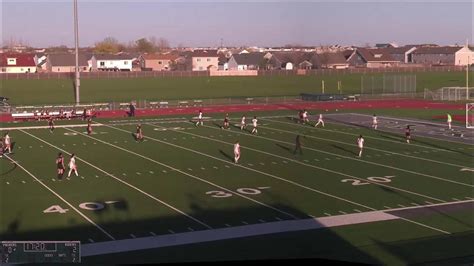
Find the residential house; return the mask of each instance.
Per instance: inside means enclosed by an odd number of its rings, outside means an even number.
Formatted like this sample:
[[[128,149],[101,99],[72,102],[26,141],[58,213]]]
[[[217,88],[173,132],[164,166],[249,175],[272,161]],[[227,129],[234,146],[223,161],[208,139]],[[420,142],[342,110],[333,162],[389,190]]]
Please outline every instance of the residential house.
[[[412,63],[430,65],[455,65],[455,55],[457,51],[461,50],[462,47],[454,46],[446,46],[442,47],[421,47],[414,50],[411,54]]]
[[[374,49],[360,48],[356,48],[355,53],[347,60],[350,66],[373,68],[377,68],[392,67],[399,65],[401,62],[393,58],[386,50],[382,49]]]
[[[191,70],[194,71],[201,71],[218,70],[218,64],[219,64],[218,60],[219,56],[218,55],[217,50],[196,50],[192,52],[191,57]]]
[[[137,59],[136,55],[122,54],[115,54],[117,55],[109,54],[96,54],[98,55],[93,55],[90,61],[91,66],[93,71],[132,71],[133,65],[133,61]]]
[[[404,46],[402,47],[392,47],[377,49],[379,51],[383,51],[391,55],[393,59],[398,61],[402,63],[411,63],[411,55],[413,51],[417,49],[417,47],[413,46]]]
[[[455,53],[455,65],[462,66],[470,65],[474,65],[474,47],[465,45],[464,47],[459,50]]]
[[[229,59],[228,64],[228,69],[231,70],[259,70],[260,68],[264,68],[265,66],[266,61],[264,57],[264,53],[257,52],[253,52],[251,53],[245,53],[235,54]]]
[[[75,54],[49,54],[46,60],[45,67],[46,71],[50,72],[67,73],[76,72],[75,67],[76,59]],[[90,70],[87,60],[86,56],[79,54],[78,57],[79,72],[89,72]]]
[[[145,54],[140,56],[139,55],[140,66],[142,70],[149,71],[168,71],[172,70],[172,65],[173,67],[174,62],[178,57],[178,55],[174,54]]]
[[[349,63],[347,62],[343,52],[327,52],[325,53],[315,54],[313,60],[314,61],[318,62],[313,66],[313,68],[334,69],[346,69],[349,67]]]
[[[31,54],[22,54],[6,53],[2,53],[0,56],[0,73],[37,73],[36,65],[34,61],[34,56]]]

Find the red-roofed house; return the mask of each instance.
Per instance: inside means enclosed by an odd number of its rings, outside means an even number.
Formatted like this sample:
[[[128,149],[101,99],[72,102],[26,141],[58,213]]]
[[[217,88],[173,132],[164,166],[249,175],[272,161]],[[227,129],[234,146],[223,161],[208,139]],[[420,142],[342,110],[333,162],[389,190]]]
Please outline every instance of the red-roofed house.
[[[12,54],[2,53],[0,56],[0,73],[36,73],[36,65],[34,59],[34,55],[28,54]]]

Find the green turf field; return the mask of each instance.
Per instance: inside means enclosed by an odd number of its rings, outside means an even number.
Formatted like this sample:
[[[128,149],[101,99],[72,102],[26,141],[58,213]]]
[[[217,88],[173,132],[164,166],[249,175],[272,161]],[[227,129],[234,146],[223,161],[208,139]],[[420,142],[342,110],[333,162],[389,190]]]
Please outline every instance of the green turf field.
[[[341,93],[337,89],[337,82],[342,81],[342,93],[361,93],[361,74],[345,74],[343,75],[291,76],[255,77],[206,77],[184,78],[160,78],[100,79],[81,79],[81,99],[82,103],[141,100],[203,99],[210,98],[233,97],[282,96],[293,96],[302,93],[321,93],[321,80],[325,80],[325,93]],[[74,102],[74,88],[71,80],[63,79],[53,80],[2,80],[0,84],[1,96],[10,97],[10,103],[14,105],[47,104],[61,104]],[[465,86],[465,72],[418,72],[416,73],[393,73],[388,75],[416,74],[417,82],[417,90],[422,93],[425,88],[436,89],[447,86]],[[370,74],[363,77],[381,76],[384,74]]]
[[[117,255],[111,254],[84,257],[83,262],[167,262],[205,260],[226,260],[284,258],[319,258],[377,264],[464,262],[474,256],[472,247],[474,221],[471,206],[474,196],[472,172],[459,170],[472,167],[474,146],[432,139],[416,138],[410,146],[394,136],[366,129],[328,123],[324,129],[292,123],[277,112],[261,116],[258,136],[234,127],[229,130],[220,130],[221,114],[212,115],[220,120],[206,122],[205,126],[197,127],[184,119],[159,119],[142,121],[146,138],[144,142],[136,142],[133,136],[136,122],[126,120],[110,122],[101,120],[102,125],[94,126],[94,135],[86,136],[84,127],[57,128],[52,134],[48,129],[10,130],[14,144],[14,154],[5,156],[0,161],[0,240],[81,240],[84,246],[126,239],[141,241],[150,236],[169,237],[177,241],[182,236],[197,234],[189,244],[145,250],[135,250]],[[79,176],[58,181],[54,162],[58,152],[77,154]],[[230,232],[231,238],[206,243],[202,232],[213,235],[224,229]],[[366,148],[362,158],[357,158],[356,136],[360,134],[366,137]],[[237,139],[242,144],[242,156],[239,164],[233,163],[233,144]],[[303,155],[293,153],[296,134],[303,134]],[[293,222],[293,232],[278,224]],[[237,236],[250,227],[253,235]],[[264,230],[284,230],[263,236]],[[237,116],[233,116],[232,124],[238,123]],[[349,222],[342,226],[335,226],[341,222]],[[309,226],[303,231],[297,229],[303,226]],[[316,229],[326,223],[325,229]]]

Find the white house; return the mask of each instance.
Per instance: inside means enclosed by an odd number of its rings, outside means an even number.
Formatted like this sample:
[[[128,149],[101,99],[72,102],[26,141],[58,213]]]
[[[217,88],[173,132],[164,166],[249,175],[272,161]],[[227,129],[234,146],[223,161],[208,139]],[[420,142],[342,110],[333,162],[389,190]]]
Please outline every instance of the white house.
[[[470,47],[466,45],[464,47],[459,50],[455,53],[455,65],[459,66],[474,65],[474,47]]]
[[[116,55],[106,54],[99,54],[97,55],[93,55],[91,59],[91,66],[93,71],[132,71],[132,62],[138,58],[131,55],[123,54]]]

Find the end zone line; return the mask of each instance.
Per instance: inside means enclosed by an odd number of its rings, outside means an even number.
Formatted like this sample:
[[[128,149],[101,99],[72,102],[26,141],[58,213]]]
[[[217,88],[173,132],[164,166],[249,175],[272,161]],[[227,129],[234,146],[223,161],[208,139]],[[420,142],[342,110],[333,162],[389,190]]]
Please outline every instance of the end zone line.
[[[378,186],[382,186],[412,194],[422,197],[427,198],[441,202],[446,202],[446,201],[418,193],[387,185],[375,182],[340,172],[308,164],[282,156],[265,152],[260,150],[253,149],[248,147],[240,146],[243,148],[270,155],[276,157],[282,158],[296,163],[317,169],[348,177],[356,179],[373,184]],[[234,132],[234,133],[251,137],[266,139],[270,141],[278,142],[292,145],[294,144],[290,143],[273,139],[255,135],[251,135],[243,133],[238,132]],[[179,132],[185,134],[193,134],[186,132]],[[312,150],[320,152],[316,150],[309,148],[305,148]],[[344,156],[336,155],[344,158],[347,158]],[[213,127],[205,126],[209,128],[214,129]],[[218,141],[220,140],[209,139],[214,141]],[[202,138],[206,138],[208,137],[200,136]],[[233,145],[232,143],[228,143],[226,144]],[[216,128],[215,130],[220,130]],[[337,154],[333,154],[331,155],[335,155]],[[222,142],[225,143],[227,142]]]
[[[99,171],[116,180],[152,199],[173,210],[179,213],[200,224],[207,228],[211,229],[212,227],[203,222],[184,212],[155,197],[152,195],[120,179],[100,168],[84,160],[79,157],[75,157],[79,160]],[[26,134],[41,141],[42,142],[56,149],[65,153],[66,154],[70,155],[70,153],[36,136],[22,130],[19,130]]]
[[[443,162],[425,158],[414,156],[407,155],[403,154],[375,148],[369,147],[363,147],[368,150],[373,150],[392,154],[409,158],[421,160],[428,161],[440,164],[447,165],[455,167],[468,167],[466,166]],[[354,146],[353,144],[345,142],[329,139],[317,137],[310,135],[306,135],[307,137],[324,141],[338,143],[340,144]],[[272,128],[267,126],[261,126],[259,127],[264,128],[276,131],[284,132],[292,134],[294,134],[294,132],[289,131],[285,130]]]
[[[40,180],[21,165],[17,162],[14,162],[15,161],[8,156],[9,155],[4,154],[5,157],[16,164],[20,168],[34,179],[40,184],[44,187],[61,200],[76,212],[86,220],[93,225],[108,237],[113,240],[115,240],[115,238],[109,233],[104,229],[93,221],[88,217],[81,212],[70,203],[62,197],[52,189],[50,188]]]
[[[448,182],[465,186],[474,187],[474,185],[469,184],[439,177],[422,173],[417,172],[396,167],[365,160],[358,160],[358,159],[337,154],[330,152],[319,150],[306,146],[305,148],[309,150],[332,155],[347,159],[354,160],[365,163],[379,166],[392,169],[409,173],[426,177],[436,179],[443,181]],[[276,131],[281,131],[285,132],[289,134],[293,134],[293,132],[266,127],[265,128]],[[286,143],[287,144],[291,144],[291,143],[280,141],[272,138],[273,141],[278,142]],[[307,136],[311,138],[322,139],[324,140],[324,138],[320,138],[309,136]],[[343,144],[352,146],[354,145],[347,143]],[[423,158],[422,160],[427,160],[431,161],[433,160]],[[375,149],[373,148],[369,148],[363,147],[366,149]],[[415,157],[413,156],[406,156],[409,157]],[[396,155],[401,155],[400,153]],[[339,141],[334,141],[337,142]],[[342,143],[344,142],[339,142]]]
[[[347,135],[354,136],[358,136],[358,134],[353,134],[351,133],[334,130],[332,130],[321,128],[312,127],[311,129],[312,129],[320,131],[325,131],[330,132]],[[281,121],[270,119],[261,118],[261,120],[265,120],[273,122],[285,124],[292,125],[308,129],[305,125]],[[413,144],[413,142],[411,146],[420,147],[435,150],[437,150],[450,153],[454,153],[455,152],[449,150],[431,147],[423,145],[417,144]],[[366,135],[365,138],[394,143],[403,144],[403,142],[385,139]]]
[[[100,142],[126,152],[142,158],[170,169],[195,179],[226,191],[232,194],[248,200],[260,205],[264,206],[286,215],[294,219],[298,218],[292,214],[288,213],[284,211],[274,207],[246,196],[239,193],[234,192],[231,190],[199,177],[185,172],[173,167],[155,160],[146,156],[139,154],[121,147],[107,142],[90,136],[84,134],[71,129],[66,129],[71,131]],[[108,127],[113,128],[117,130],[122,130],[111,126],[105,125]],[[128,133],[130,132],[123,130]],[[144,138],[149,138],[148,136]],[[206,226],[209,227],[211,226]]]

